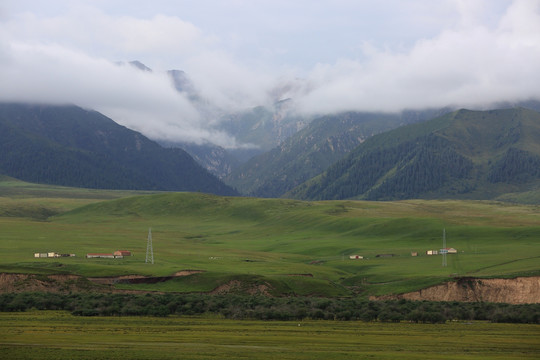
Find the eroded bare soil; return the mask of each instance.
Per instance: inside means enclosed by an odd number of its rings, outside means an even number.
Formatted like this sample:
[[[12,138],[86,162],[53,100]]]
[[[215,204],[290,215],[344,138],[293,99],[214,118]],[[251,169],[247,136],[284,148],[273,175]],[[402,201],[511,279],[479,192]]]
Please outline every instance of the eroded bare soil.
[[[455,281],[426,288],[418,291],[396,295],[388,295],[372,298],[377,300],[398,299],[417,300],[440,301],[479,302],[488,302],[517,304],[540,303],[540,277],[519,277],[512,279],[493,279],[461,278]]]
[[[387,295],[371,298],[371,300],[406,299],[412,300],[475,302],[490,302],[516,304],[540,303],[540,277],[518,277],[513,279],[491,279],[463,278],[413,292],[395,295]],[[103,278],[87,278],[75,275],[43,275],[0,273],[0,293],[29,292],[53,292],[62,293],[91,291],[96,292],[144,293],[145,291],[115,289],[113,284],[122,283],[155,283],[169,280],[176,277],[187,276],[203,271],[197,270],[183,270],[169,276],[157,277],[148,277],[135,275]],[[210,294],[244,293],[270,296],[270,285],[266,284],[261,285],[245,284],[238,280],[233,280],[214,289]]]

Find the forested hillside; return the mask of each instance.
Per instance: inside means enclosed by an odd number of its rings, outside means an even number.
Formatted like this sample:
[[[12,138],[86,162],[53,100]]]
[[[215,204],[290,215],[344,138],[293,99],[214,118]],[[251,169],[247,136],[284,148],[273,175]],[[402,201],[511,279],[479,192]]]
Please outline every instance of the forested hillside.
[[[194,161],[186,152],[180,149],[165,149],[142,135],[117,124],[112,120],[97,112],[87,110],[74,106],[53,106],[10,104],[0,104],[0,173],[23,180],[32,182],[90,188],[198,191],[227,195],[235,194],[234,190],[224,184]]]
[[[314,120],[302,130],[283,141],[280,145],[270,151],[255,157],[242,166],[234,170],[225,180],[229,184],[237,188],[240,192],[254,196],[267,197],[279,197],[305,181],[321,173],[334,163],[339,160],[368,138],[374,135],[406,124],[423,121],[450,111],[446,109],[437,110],[407,111],[400,113],[371,113],[351,112],[320,117]]]
[[[522,108],[513,109],[482,111],[461,110],[424,123],[409,125],[374,137],[359,146],[348,156],[329,168],[326,172],[291,191],[290,196],[305,199],[346,199],[351,198],[377,200],[420,198],[461,198],[494,199],[504,194],[536,191],[540,190],[540,113]]]

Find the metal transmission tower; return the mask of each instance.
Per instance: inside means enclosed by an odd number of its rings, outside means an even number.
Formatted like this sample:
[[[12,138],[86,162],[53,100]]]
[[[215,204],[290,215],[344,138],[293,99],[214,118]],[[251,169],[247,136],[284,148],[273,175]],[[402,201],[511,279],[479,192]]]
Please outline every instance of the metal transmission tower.
[[[154,264],[153,248],[152,239],[151,228],[149,228],[148,238],[147,242],[146,259],[145,261],[146,263],[151,262],[151,264]]]
[[[446,258],[448,250],[447,251],[446,244],[446,240],[445,229],[443,229],[443,246],[441,250],[442,256],[443,254],[442,262],[442,266],[445,267],[447,266],[447,258]]]

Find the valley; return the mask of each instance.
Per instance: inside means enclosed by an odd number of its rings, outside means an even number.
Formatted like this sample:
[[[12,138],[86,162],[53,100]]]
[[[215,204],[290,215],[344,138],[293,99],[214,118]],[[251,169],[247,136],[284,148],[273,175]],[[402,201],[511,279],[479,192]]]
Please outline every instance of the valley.
[[[6,1],[0,5],[0,359],[72,360],[109,359],[284,359],[475,359],[540,359],[540,0],[360,1]]]

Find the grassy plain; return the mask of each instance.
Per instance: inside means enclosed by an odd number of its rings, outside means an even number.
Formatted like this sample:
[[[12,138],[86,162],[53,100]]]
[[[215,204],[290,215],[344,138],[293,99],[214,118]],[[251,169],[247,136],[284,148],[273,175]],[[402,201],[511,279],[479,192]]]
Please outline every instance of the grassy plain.
[[[533,325],[499,324],[454,322],[441,325],[320,321],[286,322],[240,321],[211,318],[183,318],[110,317],[88,318],[75,317],[64,312],[36,311],[24,313],[0,313],[0,354],[7,359],[138,359],[345,359],[362,359],[366,358],[393,359],[534,359],[540,358],[540,327]]]
[[[255,285],[268,284],[279,294],[337,296],[351,295],[351,288],[364,295],[411,291],[459,276],[500,277],[540,274],[540,207],[536,205],[519,205],[495,202],[442,200],[430,201],[417,200],[393,202],[337,201],[306,202],[296,200],[221,197],[197,193],[149,193],[76,189],[29,184],[3,178],[0,183],[0,253],[9,255],[0,257],[0,272],[50,273],[68,273],[86,276],[113,276],[135,274],[154,276],[170,275],[181,270],[200,270],[204,272],[156,284],[123,284],[120,288],[182,292],[209,291],[234,279]],[[441,256],[425,256],[425,250],[441,248],[443,228],[447,235],[447,246],[457,248],[458,254],[448,255],[448,267],[441,267]],[[85,254],[92,252],[112,252],[119,249],[132,251],[134,256],[118,260],[84,259]],[[34,252],[76,253],[76,258],[33,259]],[[145,263],[148,228],[152,229],[155,265]],[[349,260],[349,255],[363,255],[365,260]],[[376,257],[381,254],[394,254],[392,258]],[[412,251],[419,252],[419,257],[411,257]]]

